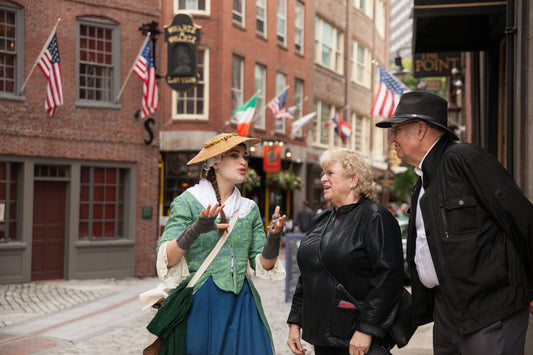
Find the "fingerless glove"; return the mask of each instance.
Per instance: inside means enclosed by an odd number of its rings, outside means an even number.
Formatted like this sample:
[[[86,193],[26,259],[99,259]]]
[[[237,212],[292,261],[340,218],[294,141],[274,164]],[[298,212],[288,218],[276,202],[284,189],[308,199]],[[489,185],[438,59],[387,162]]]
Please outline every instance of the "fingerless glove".
[[[212,231],[217,229],[217,228],[214,222],[217,216],[211,217],[200,217],[193,223],[184,230],[177,236],[176,241],[179,247],[185,250],[188,250],[196,239],[198,238],[200,234]]]
[[[274,233],[267,232],[267,236],[262,253],[263,258],[270,260],[275,258],[278,257],[279,253],[281,237],[282,233],[281,228],[278,232]]]

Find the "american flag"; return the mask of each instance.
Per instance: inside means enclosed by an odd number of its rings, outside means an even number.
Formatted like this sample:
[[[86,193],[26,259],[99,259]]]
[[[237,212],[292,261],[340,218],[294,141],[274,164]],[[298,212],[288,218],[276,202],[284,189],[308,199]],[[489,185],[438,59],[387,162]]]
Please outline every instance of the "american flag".
[[[154,112],[159,108],[158,91],[156,80],[155,70],[149,38],[149,36],[147,36],[141,52],[137,58],[133,70],[138,77],[143,81],[143,91],[142,110],[141,117],[145,117]]]
[[[324,124],[325,127],[329,126],[334,124],[336,126],[335,128],[335,132],[339,135],[343,142],[346,142],[347,138],[350,136],[352,129],[351,125],[347,122],[342,119],[342,111],[336,114],[333,118]]]
[[[43,73],[47,80],[47,95],[45,105],[46,110],[49,115],[54,116],[56,107],[63,104],[62,83],[60,57],[57,40],[57,35],[54,29],[54,31],[50,41],[41,55],[37,64]]]
[[[379,68],[380,72],[380,84],[379,82],[378,90],[371,108],[370,114],[388,117],[391,117],[399,101],[401,95],[406,92],[411,91],[403,83],[380,66]]]
[[[280,120],[284,118],[293,118],[293,115],[285,110],[285,107],[288,95],[288,88],[286,88],[281,94],[270,101],[267,105],[272,111],[273,115],[274,115],[275,119]]]

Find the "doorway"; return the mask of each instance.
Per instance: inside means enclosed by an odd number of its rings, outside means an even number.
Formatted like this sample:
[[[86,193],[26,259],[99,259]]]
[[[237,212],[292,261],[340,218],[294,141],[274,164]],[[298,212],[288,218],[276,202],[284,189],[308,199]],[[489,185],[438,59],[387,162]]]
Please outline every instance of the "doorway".
[[[35,181],[34,190],[33,225],[32,256],[32,264],[31,281],[41,280],[60,279],[64,279],[65,238],[66,232],[66,206],[67,182],[47,181]]]

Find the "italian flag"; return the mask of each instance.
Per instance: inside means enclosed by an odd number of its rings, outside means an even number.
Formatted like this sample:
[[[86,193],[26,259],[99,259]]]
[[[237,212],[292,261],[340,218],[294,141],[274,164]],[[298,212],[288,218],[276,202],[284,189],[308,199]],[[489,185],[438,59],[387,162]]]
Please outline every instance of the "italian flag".
[[[255,113],[255,108],[256,104],[257,94],[254,94],[252,98],[242,105],[233,111],[233,115],[237,122],[237,131],[240,136],[247,136],[249,131],[250,126]]]

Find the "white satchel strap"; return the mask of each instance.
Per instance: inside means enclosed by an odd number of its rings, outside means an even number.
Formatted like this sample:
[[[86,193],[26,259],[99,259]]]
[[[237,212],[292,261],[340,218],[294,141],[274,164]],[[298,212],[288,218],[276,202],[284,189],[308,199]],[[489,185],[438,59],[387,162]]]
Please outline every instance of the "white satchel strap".
[[[206,270],[210,264],[214,259],[228,238],[238,218],[240,207],[234,214],[231,219],[228,227],[213,249],[208,256],[201,265],[187,286],[188,287],[194,287],[194,286],[198,280]]]

